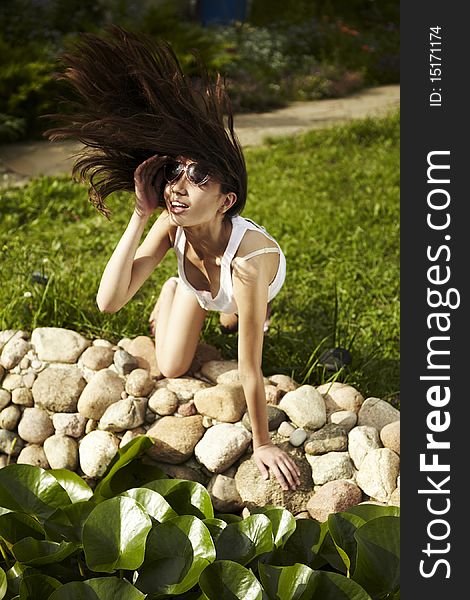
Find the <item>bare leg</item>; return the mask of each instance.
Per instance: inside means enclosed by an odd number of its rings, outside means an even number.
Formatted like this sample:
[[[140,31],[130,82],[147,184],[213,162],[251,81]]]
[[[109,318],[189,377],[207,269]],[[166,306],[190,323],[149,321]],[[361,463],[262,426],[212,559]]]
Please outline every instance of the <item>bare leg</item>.
[[[155,327],[155,343],[157,363],[160,370],[165,377],[177,377],[187,372],[193,360],[207,311],[201,308],[195,296],[174,278],[171,278],[163,285],[155,308],[153,312]]]

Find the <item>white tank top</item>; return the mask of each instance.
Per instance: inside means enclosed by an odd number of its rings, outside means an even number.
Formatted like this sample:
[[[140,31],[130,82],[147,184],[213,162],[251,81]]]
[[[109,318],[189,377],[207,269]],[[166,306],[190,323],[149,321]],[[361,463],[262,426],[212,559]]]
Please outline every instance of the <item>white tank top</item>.
[[[286,274],[286,259],[278,243],[263,227],[246,218],[240,216],[236,216],[231,219],[232,230],[228,244],[221,260],[220,283],[217,295],[213,297],[210,291],[196,289],[188,282],[184,269],[184,254],[186,243],[185,231],[181,226],[177,228],[174,245],[174,249],[177,257],[179,279],[196,297],[201,307],[207,310],[212,310],[227,313],[238,313],[238,308],[233,293],[233,289],[231,269],[231,263],[247,229],[259,231],[276,244],[276,248],[266,248],[250,253],[242,258],[246,260],[254,256],[267,252],[275,252],[280,254],[280,259],[277,274],[268,289],[268,301],[272,300],[280,290],[284,282]]]

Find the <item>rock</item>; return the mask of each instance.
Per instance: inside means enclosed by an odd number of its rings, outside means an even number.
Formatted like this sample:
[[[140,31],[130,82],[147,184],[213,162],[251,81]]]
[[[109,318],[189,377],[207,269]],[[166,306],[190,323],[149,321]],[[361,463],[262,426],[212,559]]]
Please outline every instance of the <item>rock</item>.
[[[209,478],[199,470],[188,465],[192,464],[191,460],[190,460],[183,464],[172,464],[156,461],[152,461],[153,464],[161,469],[168,476],[178,479],[193,481],[206,485]]]
[[[49,469],[50,465],[45,454],[43,446],[36,444],[32,444],[23,448],[19,454],[16,460],[17,464],[25,464],[39,467],[45,469]]]
[[[78,333],[74,331],[62,328],[52,327],[44,327],[34,329],[31,336],[31,341],[40,360],[52,362],[75,363],[79,357],[87,347],[91,345],[91,342]]]
[[[179,378],[170,378],[166,379],[167,385],[167,389],[173,392],[177,397],[179,403],[184,403],[194,398],[195,393],[201,390],[211,387],[211,385],[197,379],[186,377]]]
[[[193,401],[190,401],[180,405],[177,410],[177,413],[182,416],[191,416],[197,414],[197,410],[195,406]]]
[[[145,415],[145,424],[152,424],[160,416],[158,416],[149,409],[147,409]]]
[[[364,400],[363,396],[353,387],[347,384],[336,382],[327,383],[317,387],[317,391],[325,397],[328,396],[340,410],[344,410],[358,412]]]
[[[210,417],[204,416],[203,415],[203,419],[202,423],[203,425],[206,429],[213,426],[212,420]]]
[[[85,428],[85,435],[86,435],[91,432],[96,430],[98,426],[98,421],[92,419],[88,419]]]
[[[295,427],[290,423],[287,421],[283,421],[280,425],[278,430],[278,434],[283,437],[289,437],[290,439],[291,434],[295,431]]]
[[[101,477],[105,472],[118,449],[119,443],[119,439],[110,432],[96,430],[89,433],[83,438],[79,446],[79,460],[81,469],[86,476],[93,478]]]
[[[281,423],[286,420],[286,414],[282,410],[275,406],[267,405],[266,407],[267,411],[268,423],[268,430],[271,431],[277,430]],[[242,421],[243,425],[250,431],[252,431],[250,417],[248,411],[244,415]]]
[[[237,490],[235,479],[221,474],[216,474],[211,479],[207,487],[209,493],[214,507],[218,512],[227,513],[239,512],[243,507],[243,502]]]
[[[302,429],[299,428],[294,430],[290,436],[289,441],[292,446],[297,447],[301,446],[305,441],[306,440],[308,435],[306,431]]]
[[[155,390],[155,392],[150,396],[148,404],[149,409],[162,416],[172,415],[177,410],[178,404],[178,398],[174,392],[164,387]]]
[[[146,433],[145,429],[142,427],[138,427],[131,430],[126,431],[121,440],[119,447],[120,448],[124,447],[125,445],[137,437],[141,435],[145,435]]]
[[[138,336],[132,340],[125,348],[126,351],[137,359],[138,367],[145,369],[149,372],[152,377],[161,378],[161,373],[157,365],[154,341],[149,336]]]
[[[11,340],[20,338],[25,339],[27,338],[27,333],[20,330],[14,330],[10,329],[8,330],[4,330],[0,331],[0,353],[6,344]]]
[[[335,480],[327,483],[317,492],[312,496],[307,505],[308,512],[312,518],[322,522],[327,521],[329,514],[346,511],[349,508],[358,504],[362,501],[362,490],[356,485],[346,480]]]
[[[125,390],[129,395],[137,397],[146,397],[153,391],[154,383],[148,371],[141,368],[135,369],[128,375],[125,386]]]
[[[34,407],[32,408],[25,408],[21,419],[18,425],[18,434],[24,441],[36,444],[41,444],[50,436],[54,433],[53,423],[47,413],[41,408]]]
[[[25,373],[24,373],[22,377],[23,379],[23,383],[26,388],[32,389],[34,383],[37,377],[37,374],[33,371],[29,371]]]
[[[358,414],[358,425],[363,425],[375,427],[380,432],[384,426],[400,419],[400,412],[395,408],[385,401],[378,398],[370,397],[365,400]]]
[[[369,451],[362,462],[356,477],[357,484],[369,496],[381,502],[389,502],[392,493],[396,487],[396,482],[399,471],[400,461],[398,455],[388,448],[377,448]]]
[[[24,387],[22,375],[11,373],[7,373],[4,378],[2,383],[2,387],[8,391],[12,391],[19,388]]]
[[[8,465],[8,456],[4,454],[0,454],[0,470]],[[1,372],[1,367],[0,370]]]
[[[11,338],[5,345],[0,355],[0,363],[6,370],[10,370],[20,363],[23,358],[30,349],[31,345],[30,343],[21,338]]]
[[[109,369],[104,369],[97,372],[83,390],[77,405],[78,412],[86,418],[97,420],[101,419],[106,409],[112,404],[121,399],[121,394],[124,390],[124,384],[121,378],[114,372]]]
[[[87,419],[78,413],[56,413],[52,415],[52,420],[56,434],[60,434],[76,438],[80,438],[84,435]]]
[[[30,360],[28,356],[24,356],[20,361],[19,364],[20,370],[23,371],[27,370],[30,366]]]
[[[77,411],[77,403],[81,393],[85,389],[86,383],[78,367],[74,366],[57,367],[51,366],[47,368],[39,374],[33,385],[32,392],[35,405],[48,411],[64,413],[73,413]]]
[[[390,449],[396,453],[396,454],[400,455],[400,420],[388,424],[383,427],[380,432],[380,438],[384,446]]]
[[[269,384],[264,386],[265,391],[266,403],[270,405],[278,405],[281,399],[285,393],[279,388],[274,385]]]
[[[357,422],[357,415],[354,411],[350,411],[340,410],[342,411],[337,411],[331,414],[329,419],[332,424],[341,426],[346,432],[349,432],[352,428],[356,426]]]
[[[94,340],[93,339],[92,345],[94,346],[108,348],[113,348],[113,344],[107,340],[99,338],[98,338]]]
[[[218,361],[222,359],[220,351],[215,347],[209,344],[205,343],[199,343],[196,349],[195,355],[191,365],[190,370],[193,373],[199,371],[204,363],[211,361]]]
[[[312,455],[319,455],[331,452],[342,452],[348,450],[348,440],[346,432],[339,426],[331,424],[327,424],[322,428],[310,435],[308,440],[304,447],[305,453]]]
[[[0,429],[0,452],[13,456],[17,456],[20,452],[24,445],[24,443],[17,434],[11,431],[3,429]]]
[[[49,463],[52,469],[67,469],[73,471],[77,470],[78,462],[78,445],[76,440],[68,436],[60,434],[57,434],[47,438],[44,442],[44,452]]]
[[[131,397],[118,401],[112,404],[106,409],[99,422],[99,429],[114,432],[120,432],[138,427],[144,423],[147,406],[147,398],[136,398]]]
[[[87,348],[83,353],[80,360],[86,368],[96,371],[109,367],[113,363],[114,353],[111,348],[94,345]]]
[[[0,429],[6,429],[12,431],[16,428],[21,416],[21,411],[17,406],[12,404],[0,411]]]
[[[221,473],[230,467],[245,451],[249,445],[252,437],[250,433],[245,429],[229,423],[221,423],[206,430],[205,434],[195,447],[194,453],[198,461],[204,465],[211,473]]]
[[[154,442],[154,446],[147,451],[148,455],[155,460],[176,464],[186,461],[192,454],[196,445],[202,437],[205,431],[202,422],[202,417],[199,415],[188,417],[181,417],[165,416],[160,419],[147,431],[147,435],[152,438]]]
[[[128,352],[122,348],[119,348],[114,354],[113,360],[118,374],[125,376],[132,372],[134,369],[138,368],[138,360]]]
[[[389,504],[392,505],[396,506],[400,506],[400,489],[398,488],[396,488],[392,493],[389,500]]]
[[[34,407],[34,400],[33,395],[31,390],[27,388],[17,388],[11,391],[11,397],[12,403],[20,406],[29,407]]]
[[[10,403],[11,399],[11,394],[8,390],[0,389],[0,410],[3,410]]]
[[[199,413],[223,422],[233,423],[239,421],[246,410],[246,402],[242,386],[238,385],[219,384],[199,391],[194,395],[194,403]]]
[[[279,407],[287,414],[289,418],[297,427],[309,430],[315,430],[320,428],[326,423],[326,410],[324,401],[321,395],[310,385],[303,385],[295,390],[285,394],[279,403]]]
[[[324,484],[339,479],[351,479],[354,474],[352,462],[347,452],[331,452],[318,456],[314,456],[306,454],[305,456],[311,467],[312,471],[312,478],[315,484]]]
[[[350,431],[348,436],[349,446],[349,453],[353,461],[356,468],[359,469],[361,464],[368,452],[372,449],[380,448],[381,444],[377,430],[373,427],[365,426],[357,426]]]
[[[268,505],[283,506],[295,515],[306,510],[307,503],[313,492],[313,484],[311,476],[311,470],[301,450],[294,448],[277,436],[273,436],[272,441],[290,456],[300,470],[300,484],[296,490],[283,490],[276,478],[271,472],[268,480],[264,479],[254,461],[252,457],[242,459],[235,475],[235,480],[238,492],[245,506],[250,510]]]
[[[214,383],[218,383],[218,377],[223,374],[229,371],[238,370],[238,362],[233,360],[229,361],[225,360],[212,360],[204,363],[201,368],[201,372],[203,376]]]
[[[293,391],[300,386],[290,377],[284,374],[276,374],[268,377],[270,383],[274,384],[277,388],[279,390],[284,393],[288,392]]]

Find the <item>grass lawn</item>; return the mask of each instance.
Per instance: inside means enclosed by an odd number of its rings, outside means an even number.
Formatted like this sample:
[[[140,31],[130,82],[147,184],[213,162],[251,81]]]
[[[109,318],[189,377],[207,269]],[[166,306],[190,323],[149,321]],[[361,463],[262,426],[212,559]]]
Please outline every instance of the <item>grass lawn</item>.
[[[249,196],[243,215],[261,224],[278,240],[287,258],[287,281],[273,304],[272,326],[264,344],[263,373],[285,372],[299,381],[316,385],[334,377],[356,386],[364,395],[380,397],[397,402],[399,390],[399,111],[387,117],[357,121],[346,125],[270,141],[261,147],[246,149],[249,178]],[[38,326],[58,326],[74,329],[89,337],[103,337],[115,342],[121,338],[148,334],[147,320],[162,283],[176,272],[176,257],[170,253],[129,304],[114,315],[100,314],[94,301],[102,272],[131,215],[133,203],[131,194],[116,194],[108,201],[113,213],[111,223],[95,211],[86,198],[86,188],[65,178],[42,177],[31,182],[26,188],[0,191],[0,239],[2,282],[0,289],[0,329],[21,328],[29,331]],[[203,332],[204,340],[219,346],[226,358],[236,357],[238,336],[219,333],[217,313],[210,313]],[[347,347],[354,358],[349,370],[332,375],[316,362],[322,351],[335,346]]]

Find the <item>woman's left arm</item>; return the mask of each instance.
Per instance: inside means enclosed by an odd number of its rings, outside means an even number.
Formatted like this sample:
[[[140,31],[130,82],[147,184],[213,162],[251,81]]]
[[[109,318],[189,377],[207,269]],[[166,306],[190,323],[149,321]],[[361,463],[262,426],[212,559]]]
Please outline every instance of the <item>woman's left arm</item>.
[[[273,472],[283,489],[295,488],[300,482],[298,468],[290,456],[272,443],[269,435],[265,393],[262,369],[262,353],[264,338],[264,323],[266,315],[269,282],[267,272],[262,267],[263,255],[246,262],[234,259],[233,288],[238,308],[239,324],[238,348],[239,374],[246,400],[253,434],[253,457],[261,473],[266,480],[269,476],[269,471]]]

